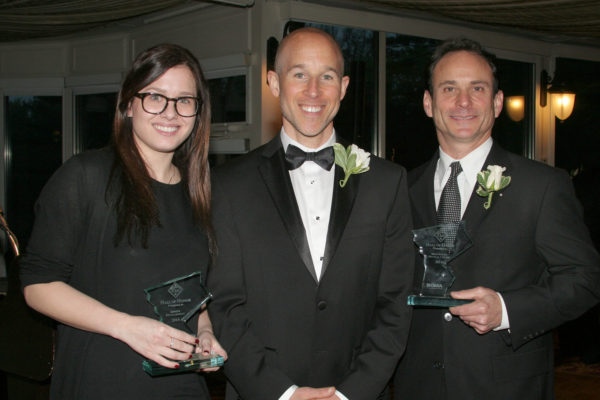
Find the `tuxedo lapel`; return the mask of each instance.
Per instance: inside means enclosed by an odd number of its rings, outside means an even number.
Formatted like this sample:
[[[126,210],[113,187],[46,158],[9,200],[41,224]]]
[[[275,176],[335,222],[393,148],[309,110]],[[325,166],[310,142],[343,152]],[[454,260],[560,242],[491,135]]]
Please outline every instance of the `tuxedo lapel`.
[[[317,283],[316,271],[313,265],[309,246],[299,210],[296,201],[288,171],[285,165],[285,158],[280,139],[277,137],[268,144],[265,149],[263,154],[264,160],[259,166],[259,170],[267,188],[288,233],[307,269]]]
[[[500,195],[504,191],[493,193],[493,200],[489,208],[485,210],[484,205],[488,198],[480,196],[475,192],[479,186],[477,182],[472,193],[467,207],[464,214],[463,219],[466,223],[466,227],[467,231],[472,238],[481,223],[493,210],[496,204],[498,203]],[[511,173],[512,166],[504,150],[494,143],[482,167],[482,170],[486,170],[488,165],[499,165],[507,168],[503,175],[510,175]]]
[[[330,218],[327,234],[327,239],[321,273],[322,277],[337,248],[353,208],[355,198],[357,194],[361,175],[354,175],[350,177],[344,187],[340,187],[339,183],[344,177],[343,169],[335,164],[335,170],[334,185]]]

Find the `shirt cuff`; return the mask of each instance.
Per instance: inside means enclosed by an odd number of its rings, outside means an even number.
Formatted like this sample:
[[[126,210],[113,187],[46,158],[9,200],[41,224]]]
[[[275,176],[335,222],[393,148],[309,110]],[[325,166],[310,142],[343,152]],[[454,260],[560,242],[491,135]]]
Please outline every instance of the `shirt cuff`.
[[[492,330],[495,331],[510,329],[510,325],[506,306],[502,296],[499,292],[496,292],[501,302],[502,308],[502,317],[501,324],[497,327]]]
[[[291,385],[279,398],[279,400],[289,400],[295,391],[299,387],[296,385]]]
[[[336,390],[336,392],[335,393],[340,400],[350,400],[340,392]]]

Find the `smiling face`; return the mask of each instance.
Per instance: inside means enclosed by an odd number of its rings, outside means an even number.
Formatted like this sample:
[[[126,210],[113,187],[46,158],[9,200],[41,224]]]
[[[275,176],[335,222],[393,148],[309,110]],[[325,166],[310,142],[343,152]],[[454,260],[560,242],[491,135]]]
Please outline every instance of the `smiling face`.
[[[174,152],[190,135],[194,126],[196,116],[182,117],[177,114],[174,102],[170,102],[165,110],[159,114],[151,114],[144,111],[142,107],[142,100],[134,96],[129,106],[127,114],[132,120],[132,125],[134,141],[144,159],[148,161],[164,156],[172,157]],[[196,89],[196,84],[193,74],[187,66],[179,65],[169,69],[157,79],[139,91],[139,93],[158,93],[170,98],[188,96],[197,96]]]
[[[331,38],[322,33],[308,30],[294,32],[284,41],[277,57],[276,71],[269,71],[268,76],[269,85],[273,94],[280,99],[280,105],[283,118],[283,126],[285,131],[291,138],[308,147],[315,148],[320,146],[330,138],[333,131],[333,120],[339,109],[340,103],[344,96],[349,82],[349,77],[343,77],[343,60],[338,48]]]
[[[453,158],[460,159],[475,149],[490,137],[494,122],[502,110],[503,96],[502,92],[493,93],[493,84],[494,80],[491,68],[484,58],[471,52],[462,50],[449,53],[442,58],[434,68],[432,77],[433,93],[425,92],[423,103],[426,114],[434,120],[439,144],[443,150]]]

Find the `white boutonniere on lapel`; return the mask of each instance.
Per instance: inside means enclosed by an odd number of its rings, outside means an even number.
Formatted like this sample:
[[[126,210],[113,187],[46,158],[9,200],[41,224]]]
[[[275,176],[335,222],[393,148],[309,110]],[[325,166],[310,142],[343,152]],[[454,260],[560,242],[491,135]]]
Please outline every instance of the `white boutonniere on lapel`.
[[[342,168],[345,174],[345,178],[339,182],[341,188],[343,188],[352,174],[358,174],[366,172],[369,170],[370,154],[357,146],[353,144],[346,148],[342,145],[338,143],[334,143],[335,163]]]
[[[507,168],[497,165],[488,165],[487,170],[478,172],[477,181],[480,185],[476,192],[480,197],[487,197],[487,200],[483,207],[487,210],[491,205],[493,193],[501,190],[508,186],[511,181],[511,177],[501,175]]]

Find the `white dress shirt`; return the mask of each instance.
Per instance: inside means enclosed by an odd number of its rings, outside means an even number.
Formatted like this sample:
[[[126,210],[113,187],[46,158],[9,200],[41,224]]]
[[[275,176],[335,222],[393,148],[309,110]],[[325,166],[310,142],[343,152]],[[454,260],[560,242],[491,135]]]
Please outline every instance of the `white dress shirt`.
[[[317,279],[320,279],[326,242],[332,202],[335,167],[327,171],[312,161],[306,161],[300,167],[289,171],[290,178],[306,235]],[[327,147],[333,146],[335,142],[335,131],[325,144],[315,149],[308,148],[291,139],[282,128],[281,136],[284,152],[290,143],[306,152],[315,152]]]
[[[442,191],[449,178],[451,170],[450,164],[455,161],[459,161],[463,171],[457,176],[457,180],[461,201],[461,218],[463,216],[474,189],[477,182],[477,174],[488,167],[483,165],[491,149],[493,141],[491,137],[474,150],[460,160],[455,160],[439,148],[440,157],[438,160],[434,177],[434,193],[436,208],[438,207]],[[508,329],[510,326],[505,303],[501,294],[497,292],[502,304],[502,324],[493,330]]]
[[[333,191],[335,176],[335,165],[328,172],[313,161],[306,161],[300,167],[289,171],[290,178],[306,235],[317,279],[320,280],[321,276],[333,195]],[[284,152],[287,150],[288,145],[292,144],[306,152],[315,152],[335,144],[336,140],[335,130],[328,141],[320,147],[313,149],[302,145],[289,137],[282,128],[280,135]],[[298,387],[297,385],[292,385],[280,396],[279,400],[289,400]],[[336,395],[342,400],[348,400],[343,394],[336,390]]]

